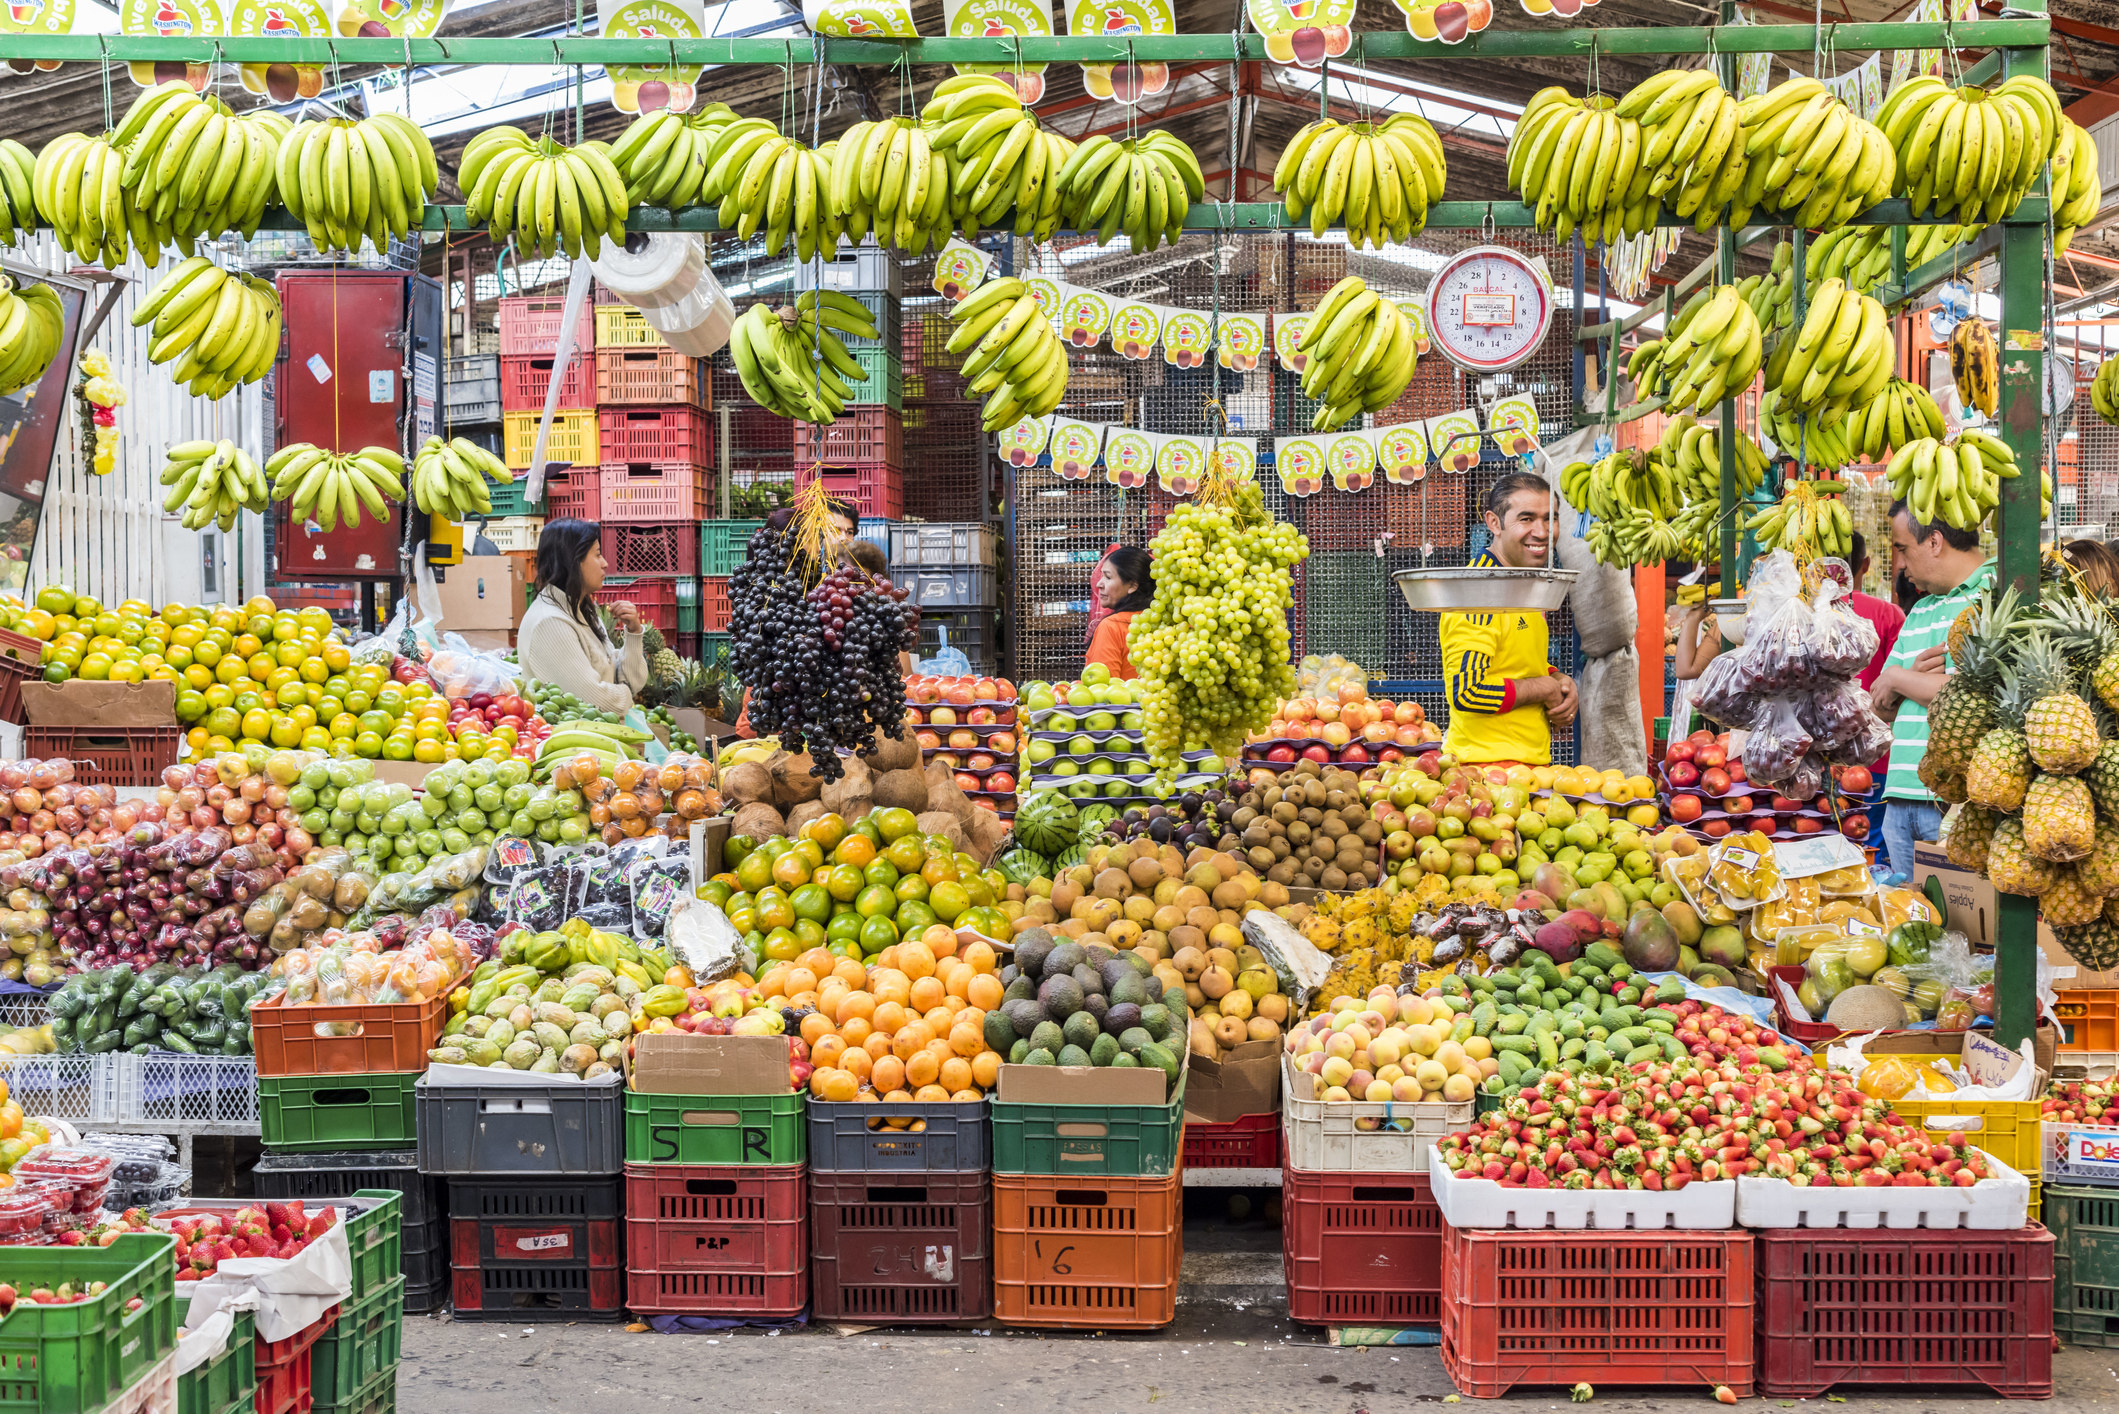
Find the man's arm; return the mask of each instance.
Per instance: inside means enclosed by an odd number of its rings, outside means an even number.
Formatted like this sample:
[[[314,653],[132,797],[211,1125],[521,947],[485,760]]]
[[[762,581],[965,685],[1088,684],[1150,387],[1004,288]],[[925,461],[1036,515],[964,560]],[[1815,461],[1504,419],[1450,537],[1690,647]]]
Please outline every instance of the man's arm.
[[[1491,664],[1500,644],[1500,631],[1492,614],[1449,615],[1444,621],[1440,635],[1449,705],[1453,712],[1492,715],[1506,713],[1526,700],[1519,696],[1519,689],[1528,686],[1494,676]]]
[[[1945,668],[1948,653],[1944,646],[1938,645],[1924,650],[1918,655],[1911,667],[1887,666],[1879,675],[1872,690],[1872,703],[1880,714],[1894,712],[1899,700],[1910,700],[1924,707],[1930,704],[1950,677]]]

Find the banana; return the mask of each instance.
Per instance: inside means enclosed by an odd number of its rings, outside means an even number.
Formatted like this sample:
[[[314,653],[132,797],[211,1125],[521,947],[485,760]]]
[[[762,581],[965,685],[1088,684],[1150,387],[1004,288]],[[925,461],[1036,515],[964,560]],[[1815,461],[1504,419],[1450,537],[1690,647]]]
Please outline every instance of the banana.
[[[512,231],[523,253],[545,259],[563,253],[572,258],[597,258],[606,241],[622,238],[626,216],[635,198],[604,142],[588,141],[569,148],[548,137],[533,140],[518,127],[487,129],[467,146],[460,170],[467,217],[484,222],[495,241],[505,241]],[[690,182],[692,174],[683,170],[671,179],[673,189]],[[723,135],[737,126],[722,115],[718,130]],[[636,157],[645,140],[643,136],[626,149]]]
[[[413,457],[410,480],[412,502],[421,512],[457,520],[492,511],[491,486],[511,484],[515,476],[498,457],[466,439],[429,436]],[[365,499],[371,493],[387,496],[404,482],[403,460],[387,449],[370,447],[353,456],[350,467],[354,489]]]
[[[152,324],[149,359],[157,364],[180,360],[173,375],[196,396],[221,397],[238,385],[262,379],[278,354],[280,304],[272,285],[246,273],[230,273],[195,256],[176,268],[143,300],[131,318],[136,328]]]
[[[1952,332],[1948,343],[1952,374],[1963,406],[1975,408],[1990,418],[1998,413],[1998,351],[1992,331],[1984,321],[1975,317],[1962,320]]]
[[[2119,426],[2119,355],[2112,355],[2101,362],[2090,384],[2089,391],[2093,409],[2100,418],[2110,425]]]
[[[61,351],[66,318],[57,296],[49,286],[39,283],[22,285],[12,278],[0,278],[0,395],[13,393],[40,381]]]
[[[725,103],[714,102],[682,115],[665,109],[642,115],[626,129],[608,153],[612,165],[624,182],[626,205],[657,205],[676,212],[697,203],[708,174],[706,155],[714,143],[738,118]],[[605,205],[599,188],[597,207]]]
[[[1281,194],[1288,219],[1299,220],[1307,213],[1315,235],[1343,220],[1348,241],[1360,248],[1404,240],[1424,228],[1428,209],[1441,195],[1446,172],[1439,136],[1423,116],[1401,112],[1381,124],[1343,124],[1327,118],[1306,125],[1289,144],[1273,174],[1274,189]],[[1166,133],[1158,132],[1143,140],[1142,146],[1173,152],[1184,146]],[[1194,158],[1185,176],[1195,201],[1203,192]],[[1528,161],[1528,144],[1511,150],[1511,165],[1520,172]]]
[[[280,202],[308,228],[311,238],[321,249],[353,252],[365,241],[382,251],[391,238],[404,239],[422,224],[425,203],[438,190],[438,178],[427,175],[433,164],[431,146],[424,132],[395,115],[378,115],[360,121],[337,118],[296,123],[280,142],[271,166]],[[458,173],[468,198],[508,148],[502,135],[513,129],[494,129],[480,134],[467,145]]]
[[[1398,400],[1412,379],[1417,362],[1417,345],[1403,311],[1393,301],[1379,297],[1358,276],[1338,281],[1311,312],[1301,345],[1309,357],[1302,374],[1303,392],[1319,403],[1311,425],[1318,431],[1334,429],[1361,413],[1376,411]]]
[[[1952,89],[1936,78],[1900,85],[1879,112],[1879,122],[1895,157],[1894,194],[1910,197],[1914,214],[1956,215],[1963,223],[1982,224],[2006,218],[2035,186],[2044,166],[2056,161],[2066,140],[2058,97],[2042,78],[2019,74],[1991,89],[1970,85]],[[2065,223],[2056,205],[2056,227]]]
[[[2021,474],[2013,449],[1997,437],[1969,428],[1950,443],[1923,436],[1896,449],[1886,467],[1886,478],[1894,495],[1905,499],[1918,521],[1940,520],[1959,529],[1976,531],[1999,501],[2000,482]]]
[[[165,513],[180,514],[186,529],[201,529],[214,524],[230,525],[238,511],[264,511],[271,500],[263,469],[240,447],[226,439],[218,441],[199,440],[166,448],[161,483],[172,488],[161,504]],[[283,451],[298,454],[301,443]]]

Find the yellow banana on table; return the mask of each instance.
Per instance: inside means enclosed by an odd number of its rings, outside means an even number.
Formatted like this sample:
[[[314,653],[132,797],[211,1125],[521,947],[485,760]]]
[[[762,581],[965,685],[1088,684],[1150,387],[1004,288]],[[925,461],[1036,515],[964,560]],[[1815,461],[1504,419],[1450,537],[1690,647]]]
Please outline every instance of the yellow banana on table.
[[[1853,407],[1863,405],[1883,391],[1897,363],[1888,314],[1877,300],[1851,289],[1836,276],[1814,286],[1802,325],[1782,331],[1765,364],[1765,388],[1781,390],[1780,406],[1788,413],[1822,413],[1824,422],[1835,421]]]
[[[834,251],[845,228],[845,213],[829,202],[830,180],[838,145],[828,142],[815,149],[783,135],[766,119],[744,118],[722,124],[704,154],[707,170],[696,199],[699,205],[716,205],[721,228],[734,228],[745,242],[763,232],[768,254],[783,254],[792,236],[798,258],[807,261],[821,251]]]
[[[1934,436],[1917,438],[1894,450],[1885,472],[1895,496],[1904,498],[1913,517],[1924,524],[1940,521],[1962,530],[1976,530],[1999,502],[2001,480],[2016,478],[2020,470],[2013,450],[2002,440],[1982,430],[1967,428],[1948,443]]]
[[[458,167],[458,185],[464,193],[466,217],[485,223],[496,244],[512,238],[523,255],[547,259],[562,252],[573,258],[599,256],[605,240],[623,242],[630,205],[625,182],[610,158],[606,144],[591,140],[568,148],[549,137],[533,139],[519,128],[503,126],[484,130],[467,142]],[[337,152],[335,140],[326,155]]]
[[[1896,160],[1889,140],[1880,128],[1851,111],[1817,79],[1795,76],[1763,94],[1741,101],[1739,119],[1748,166],[1730,218],[1731,224],[1745,224],[1754,210],[1783,215],[1790,223],[1815,230],[1836,228],[1893,194]]]
[[[466,438],[430,436],[415,453],[411,479],[412,501],[420,511],[457,520],[491,512],[491,486],[512,484],[516,474],[496,455]]]
[[[609,157],[626,184],[626,198],[630,206],[652,206],[677,211],[696,205],[708,172],[707,156],[723,131],[738,119],[726,103],[713,102],[683,114],[664,108],[638,116],[611,147]]]
[[[230,439],[192,441],[169,447],[159,482],[170,489],[161,506],[165,513],[181,513],[185,529],[198,530],[214,524],[225,531],[233,526],[239,511],[262,511],[270,504],[265,469]]]
[[[20,285],[11,277],[0,276],[0,395],[11,394],[40,381],[62,349],[66,315],[58,296],[47,284]]]
[[[251,274],[226,271],[200,255],[181,262],[135,309],[130,320],[135,328],[153,324],[148,353],[151,364],[176,363],[171,375],[196,396],[218,398],[240,384],[262,380],[277,358],[283,318],[279,298],[272,284]]]
[[[1968,222],[1993,222],[2010,214],[2038,181],[2061,140],[2065,120],[2057,93],[2042,79],[2028,74],[2013,76],[1992,89],[1969,84],[1954,87],[1935,75],[1917,75],[1895,86],[1875,118],[1896,153],[1895,193],[1908,197],[1913,215],[1958,213]]]
[[[141,94],[109,137],[110,146],[123,154],[116,187],[131,208],[180,243],[233,231],[253,236],[268,204],[287,200],[278,189],[277,160],[292,123],[270,107],[237,115],[215,96],[199,94],[184,81],[171,81]],[[83,175],[83,203],[91,179]]]
[[[1992,331],[1982,319],[1974,317],[1961,320],[1949,336],[1948,347],[1952,375],[1963,406],[1976,408],[1990,418],[1998,412],[1998,348]]]
[[[1358,277],[1348,276],[1331,288],[1312,312],[1299,346],[1310,357],[1302,372],[1302,392],[1320,404],[1311,422],[1314,431],[1335,429],[1360,413],[1376,411],[1396,401],[1414,377],[1419,353],[1410,321],[1394,301],[1377,294]]]
[[[744,388],[754,401],[782,416],[822,426],[830,424],[843,411],[855,385],[866,380],[868,374],[826,322],[812,321],[805,334],[796,332],[801,314],[794,306],[779,310],[760,302],[746,309],[733,324],[728,349]]]
[[[1725,91],[1711,68],[1660,71],[1628,92],[1613,111],[1617,119],[1638,123],[1635,187],[1629,187],[1628,209],[1650,215],[1666,201],[1680,218],[1690,219],[1702,233],[1728,217],[1731,203],[1741,191],[1750,165],[1742,139],[1739,101]],[[1622,143],[1618,160],[1629,160]]]
[[[264,465],[264,475],[271,477],[270,500],[287,502],[296,521],[314,521],[327,533],[341,524],[359,527],[363,508],[379,522],[388,519],[390,502],[401,501],[404,495],[404,461],[395,449],[371,444],[350,453],[337,453],[305,442],[282,446]]]
[[[2050,163],[2050,191],[2053,199],[2054,255],[2066,254],[2076,231],[2097,216],[2102,208],[2102,190],[2096,143],[2085,129],[2063,116]]]
[[[1750,521],[1749,530],[1763,549],[1785,549],[1793,553],[1846,559],[1852,552],[1852,517],[1838,494],[1847,488],[1842,480],[1790,481],[1779,503]]]
[[[1303,126],[1284,148],[1273,172],[1273,190],[1282,194],[1284,209],[1291,221],[1309,215],[1313,234],[1321,238],[1326,229],[1343,222],[1348,241],[1362,248],[1404,241],[1424,229],[1431,206],[1442,199],[1447,169],[1440,136],[1426,119],[1415,113],[1399,113],[1379,124],[1321,119]]]
[[[1023,281],[1011,275],[987,282],[955,304],[950,316],[956,327],[946,345],[948,352],[964,356],[965,397],[985,396],[981,427],[989,433],[1010,427],[1025,417],[1042,417],[1054,411],[1062,400],[1070,374],[1066,348],[1054,330],[1052,320]]]

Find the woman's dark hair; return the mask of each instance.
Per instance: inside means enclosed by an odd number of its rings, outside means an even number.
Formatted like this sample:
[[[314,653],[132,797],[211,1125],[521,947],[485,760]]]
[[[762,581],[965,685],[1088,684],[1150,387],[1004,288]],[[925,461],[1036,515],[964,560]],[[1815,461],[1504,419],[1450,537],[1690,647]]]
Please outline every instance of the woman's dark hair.
[[[2061,546],[2061,554],[2081,579],[2083,587],[2098,597],[2110,597],[2119,592],[2119,558],[2101,542],[2087,539],[2076,539]]]
[[[607,638],[601,616],[582,581],[581,563],[591,548],[598,544],[601,530],[596,523],[576,518],[561,518],[548,523],[540,535],[536,559],[537,577],[540,584],[557,589],[577,618],[592,628],[599,638]]]
[[[1152,601],[1154,585],[1152,559],[1146,550],[1131,546],[1121,546],[1110,551],[1107,558],[1114,572],[1121,581],[1132,584],[1136,587],[1111,612],[1138,612],[1146,610]]]

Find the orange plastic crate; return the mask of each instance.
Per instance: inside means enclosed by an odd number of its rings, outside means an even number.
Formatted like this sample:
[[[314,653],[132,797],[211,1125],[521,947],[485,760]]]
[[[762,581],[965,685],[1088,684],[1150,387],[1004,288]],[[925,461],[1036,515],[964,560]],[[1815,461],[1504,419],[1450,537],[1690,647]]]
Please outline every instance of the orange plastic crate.
[[[414,1072],[426,1069],[428,1050],[435,1045],[447,1018],[447,997],[445,993],[426,1003],[317,1005],[289,1007],[276,998],[253,1005],[250,1014],[257,1073],[261,1076],[292,1076]],[[350,1026],[352,1034],[328,1034]]]
[[[794,423],[794,453],[797,463],[822,463],[828,471],[876,464],[904,469],[903,415],[895,409],[881,406],[849,407],[834,423],[820,427],[805,423]]]
[[[711,436],[707,414],[698,408],[674,405],[650,407],[604,407],[598,413],[601,459],[613,463],[689,463],[703,466],[711,463]]]
[[[2055,1048],[2057,1052],[2119,1052],[2119,990],[2092,990],[2060,991],[2055,994],[2054,1011],[2060,1025],[2060,1037]]]
[[[508,297],[500,300],[499,317],[500,352],[503,356],[526,355],[553,356],[556,352],[565,306],[564,298],[536,297]],[[578,318],[573,348],[584,353],[596,347],[596,323],[591,304],[584,302]]]
[[[1182,1259],[1182,1167],[1160,1178],[1102,1178],[994,1174],[994,1315],[1005,1323],[1024,1326],[1088,1329],[1138,1329],[1164,1326],[1174,1319],[1176,1290]]]
[[[704,375],[700,361],[667,347],[617,347],[598,349],[595,355],[596,401],[599,405],[683,405],[706,408],[711,406],[711,381]]]
[[[700,579],[700,620],[702,631],[715,633],[728,631],[732,610],[730,596],[730,576],[711,576]]]
[[[504,355],[500,360],[502,413],[535,412],[541,415],[555,360],[552,355]],[[591,351],[576,350],[560,380],[558,408],[584,408],[597,401],[591,371],[595,354]]]

